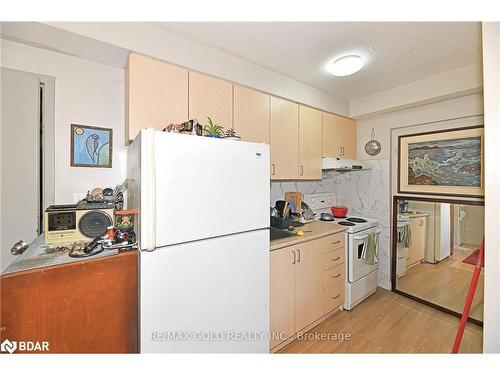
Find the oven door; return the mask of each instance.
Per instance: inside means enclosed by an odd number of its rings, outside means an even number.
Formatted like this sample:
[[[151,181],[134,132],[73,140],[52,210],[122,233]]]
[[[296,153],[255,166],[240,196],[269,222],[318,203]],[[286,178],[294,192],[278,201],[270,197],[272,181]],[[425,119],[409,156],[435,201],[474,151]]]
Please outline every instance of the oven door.
[[[352,234],[350,233],[347,235],[348,239],[348,280],[352,283],[357,281],[364,277],[378,268],[378,262],[372,265],[367,265],[361,257],[367,242],[367,237],[369,233],[374,232],[378,235],[381,233],[377,226],[363,231]]]

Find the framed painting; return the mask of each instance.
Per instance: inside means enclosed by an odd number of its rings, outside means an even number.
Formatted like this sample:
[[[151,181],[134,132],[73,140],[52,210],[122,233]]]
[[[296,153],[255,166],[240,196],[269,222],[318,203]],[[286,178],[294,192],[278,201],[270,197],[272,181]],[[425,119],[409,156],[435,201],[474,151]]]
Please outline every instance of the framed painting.
[[[112,146],[113,136],[112,129],[81,125],[75,124],[71,124],[71,166],[76,167],[91,167],[112,168]]]
[[[484,197],[484,155],[483,148],[484,128],[482,126],[399,136],[399,159],[398,192],[403,193],[462,196],[469,197]]]

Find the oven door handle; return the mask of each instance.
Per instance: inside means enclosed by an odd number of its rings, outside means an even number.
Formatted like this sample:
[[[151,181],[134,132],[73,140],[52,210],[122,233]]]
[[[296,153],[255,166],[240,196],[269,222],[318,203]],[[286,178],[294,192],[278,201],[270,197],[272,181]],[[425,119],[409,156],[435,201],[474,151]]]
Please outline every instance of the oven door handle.
[[[364,240],[368,238],[368,235],[364,235],[362,236],[354,236],[353,239],[356,240]],[[379,234],[382,232],[380,230],[376,230],[374,233],[378,235]]]

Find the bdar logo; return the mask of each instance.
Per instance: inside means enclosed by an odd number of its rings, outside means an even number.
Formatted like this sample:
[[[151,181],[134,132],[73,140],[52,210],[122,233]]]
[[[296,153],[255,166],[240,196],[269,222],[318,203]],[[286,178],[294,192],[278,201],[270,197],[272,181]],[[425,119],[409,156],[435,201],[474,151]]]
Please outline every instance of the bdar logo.
[[[6,339],[1,343],[0,348],[0,350],[3,352],[8,352],[12,354],[17,348],[17,342],[15,341],[12,342],[7,339]]]

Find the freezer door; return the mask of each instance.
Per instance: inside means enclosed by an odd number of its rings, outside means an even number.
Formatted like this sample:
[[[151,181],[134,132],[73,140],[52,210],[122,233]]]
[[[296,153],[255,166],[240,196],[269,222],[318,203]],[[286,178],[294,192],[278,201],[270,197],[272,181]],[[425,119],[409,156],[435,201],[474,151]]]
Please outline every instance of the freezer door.
[[[148,199],[155,196],[155,202],[149,202],[147,209],[155,210],[155,247],[159,247],[186,242],[269,227],[270,182],[269,177],[269,145],[161,132],[154,131],[154,169],[143,168],[146,174],[154,173],[154,177],[145,176],[143,180],[154,181],[154,192],[148,193]],[[144,157],[149,157],[147,152]]]
[[[154,252],[140,252],[140,352],[176,352],[193,353],[208,352],[231,353],[264,353],[269,351],[269,236],[268,229],[244,233],[160,248]]]

